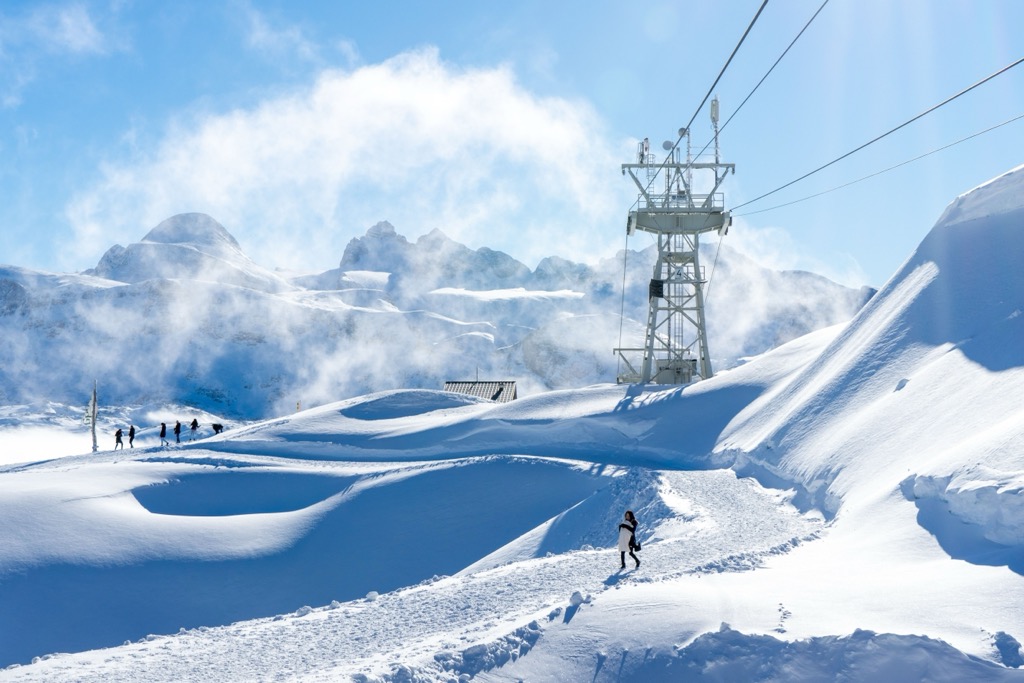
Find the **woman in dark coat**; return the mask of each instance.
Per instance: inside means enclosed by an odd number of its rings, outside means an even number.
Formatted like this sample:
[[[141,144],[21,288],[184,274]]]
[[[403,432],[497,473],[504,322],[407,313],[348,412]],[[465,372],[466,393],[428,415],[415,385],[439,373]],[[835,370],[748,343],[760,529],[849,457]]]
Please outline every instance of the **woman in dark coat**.
[[[625,521],[619,524],[618,550],[620,551],[621,568],[625,569],[625,555],[628,550],[630,556],[635,562],[637,569],[640,565],[640,561],[633,552],[636,546],[635,533],[638,523],[632,511],[628,509],[625,513]]]

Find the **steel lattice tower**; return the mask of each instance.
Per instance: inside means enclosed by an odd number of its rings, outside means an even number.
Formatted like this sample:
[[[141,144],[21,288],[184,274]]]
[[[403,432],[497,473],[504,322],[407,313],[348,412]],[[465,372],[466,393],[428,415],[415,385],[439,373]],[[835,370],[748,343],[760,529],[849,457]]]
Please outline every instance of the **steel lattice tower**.
[[[681,129],[679,142],[686,140],[685,161],[678,143],[665,142],[666,159],[660,164],[649,151],[647,139],[639,143],[637,163],[622,164],[622,174],[628,173],[641,192],[634,208],[628,215],[627,234],[632,235],[636,230],[655,234],[658,254],[649,288],[648,320],[644,348],[615,348],[626,369],[619,373],[618,381],[633,383],[683,384],[714,376],[708,346],[704,302],[705,273],[699,257],[699,241],[702,234],[714,231],[725,234],[731,224],[731,216],[725,209],[724,194],[718,191],[728,172],[735,172],[735,164],[721,163],[718,144],[718,101],[716,97],[710,106],[714,133],[714,161],[703,162],[691,160],[690,130]],[[694,172],[710,190],[705,194],[693,194]]]

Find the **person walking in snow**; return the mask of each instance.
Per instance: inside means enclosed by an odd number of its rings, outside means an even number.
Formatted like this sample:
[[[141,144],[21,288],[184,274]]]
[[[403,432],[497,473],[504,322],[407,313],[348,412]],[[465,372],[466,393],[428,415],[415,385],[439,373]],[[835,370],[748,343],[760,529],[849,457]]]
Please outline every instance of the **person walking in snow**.
[[[130,425],[130,428],[128,433],[129,441],[130,448],[133,448],[133,443],[135,436],[135,430],[134,425]],[[122,447],[123,449],[123,444]]]
[[[196,418],[194,418],[190,425],[191,433],[191,440],[195,439],[196,432],[199,426],[199,424]]]
[[[115,433],[115,444],[114,451],[120,446],[121,449],[123,449],[123,445],[122,436],[123,435],[122,431],[119,427]]]
[[[161,423],[160,436],[162,446],[169,445],[169,443],[166,439],[167,428],[166,427],[166,423]]]
[[[634,549],[638,548],[635,538],[635,531],[638,525],[636,518],[631,510],[626,510],[623,522],[619,524],[618,549],[620,552],[621,569],[625,569],[625,555],[628,550],[630,556],[635,562],[636,569],[640,566],[640,561],[634,553]]]
[[[180,443],[181,424],[180,421],[177,421],[173,430],[176,438],[176,443]]]

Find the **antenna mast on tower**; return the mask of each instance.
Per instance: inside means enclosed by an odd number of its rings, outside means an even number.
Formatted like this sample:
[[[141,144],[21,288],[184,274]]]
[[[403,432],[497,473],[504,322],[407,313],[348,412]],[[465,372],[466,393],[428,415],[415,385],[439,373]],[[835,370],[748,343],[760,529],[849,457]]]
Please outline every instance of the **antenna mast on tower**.
[[[626,234],[632,235],[638,230],[655,235],[659,249],[650,284],[647,329],[643,348],[616,348],[625,369],[619,373],[618,383],[683,384],[714,376],[708,346],[704,304],[705,274],[699,258],[699,235],[713,231],[726,235],[732,219],[725,207],[724,194],[718,191],[729,172],[735,172],[735,164],[721,163],[718,140],[719,103],[716,96],[711,103],[711,118],[714,131],[714,162],[702,162],[691,159],[689,129],[680,129],[679,136],[687,141],[685,161],[678,144],[667,141],[662,145],[668,155],[660,165],[649,152],[646,138],[638,147],[638,162],[621,165],[623,176],[627,172],[641,192],[634,209],[629,212]],[[693,193],[695,170],[707,194]],[[664,173],[664,191],[653,188],[658,173]]]

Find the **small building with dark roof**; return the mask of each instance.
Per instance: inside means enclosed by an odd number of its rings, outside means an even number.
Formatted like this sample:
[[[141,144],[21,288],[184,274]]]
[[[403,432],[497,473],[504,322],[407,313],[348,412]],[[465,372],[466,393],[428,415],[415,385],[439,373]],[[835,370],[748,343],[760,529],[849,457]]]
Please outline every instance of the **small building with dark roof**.
[[[483,398],[500,403],[510,402],[517,399],[516,381],[446,381],[443,390],[457,393],[466,394],[477,397]]]

